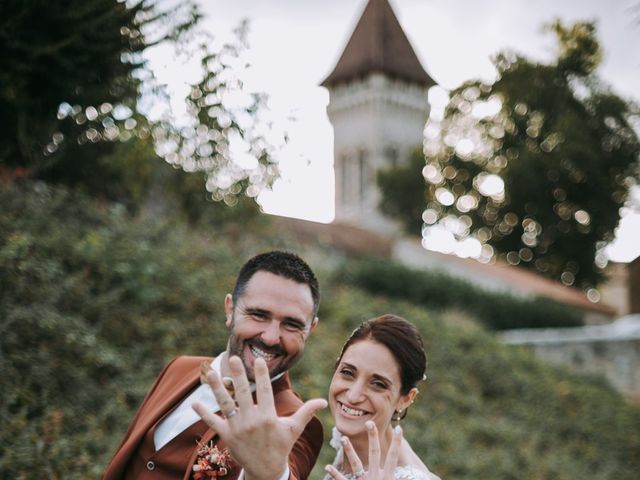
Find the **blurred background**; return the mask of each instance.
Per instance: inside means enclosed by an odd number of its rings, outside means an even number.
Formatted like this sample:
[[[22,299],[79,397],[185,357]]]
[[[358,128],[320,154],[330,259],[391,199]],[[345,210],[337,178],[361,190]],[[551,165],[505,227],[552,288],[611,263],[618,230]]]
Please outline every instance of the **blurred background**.
[[[335,357],[348,333],[363,320],[391,311],[415,322],[425,339],[429,365],[426,382],[404,425],[406,435],[424,462],[442,478],[636,478],[640,465],[640,260],[639,130],[640,10],[639,2],[448,2],[436,0],[216,1],[31,0],[0,3],[0,413],[0,477],[5,478],[99,478],[147,389],[164,364],[176,354],[212,355],[224,349],[223,299],[244,259],[269,248],[290,249],[302,255],[319,274],[322,288],[321,320],[292,376],[303,397],[325,396]],[[327,441],[313,478],[334,458]],[[332,419],[322,412],[328,436]]]

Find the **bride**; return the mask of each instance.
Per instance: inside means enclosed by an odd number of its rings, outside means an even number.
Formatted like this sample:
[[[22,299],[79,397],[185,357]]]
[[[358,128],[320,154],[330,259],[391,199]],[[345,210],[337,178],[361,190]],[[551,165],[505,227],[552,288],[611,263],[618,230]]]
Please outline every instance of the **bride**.
[[[331,445],[338,450],[333,465],[327,465],[325,480],[389,480],[440,480],[425,465],[414,452],[402,433],[399,423],[418,394],[417,383],[424,379],[426,360],[422,340],[415,327],[404,319],[394,315],[385,315],[363,323],[354,331],[345,344],[339,357],[329,390],[329,404],[335,423]]]

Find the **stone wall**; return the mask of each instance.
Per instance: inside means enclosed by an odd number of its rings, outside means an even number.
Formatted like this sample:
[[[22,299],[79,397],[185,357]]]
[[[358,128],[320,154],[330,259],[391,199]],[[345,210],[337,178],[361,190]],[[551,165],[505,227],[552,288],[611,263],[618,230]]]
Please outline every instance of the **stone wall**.
[[[640,399],[640,315],[631,315],[622,318],[609,325],[590,326],[577,328],[512,330],[499,334],[506,344],[524,346],[546,361],[565,366],[578,373],[601,374],[616,388],[625,394],[636,399]]]

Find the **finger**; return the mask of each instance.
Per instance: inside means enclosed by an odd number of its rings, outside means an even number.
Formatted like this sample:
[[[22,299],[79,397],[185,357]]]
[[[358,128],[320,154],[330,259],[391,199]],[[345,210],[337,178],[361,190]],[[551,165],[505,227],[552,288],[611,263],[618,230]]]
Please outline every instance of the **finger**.
[[[361,472],[363,469],[363,465],[352,444],[346,436],[341,437],[341,442],[343,446],[344,453],[348,460],[351,467],[352,473]]]
[[[250,386],[243,363],[239,357],[234,356],[229,359],[229,364],[235,388],[235,396],[241,411],[251,412],[253,405],[253,400]]]
[[[266,363],[263,359],[259,358],[254,361],[254,368],[257,398],[257,402],[261,412],[267,414],[275,415],[275,411],[274,400],[271,382],[269,375],[269,371]]]
[[[222,377],[222,381],[223,385],[233,399],[235,396],[235,388],[233,384],[233,379],[230,377]]]
[[[326,465],[325,470],[329,475],[332,478],[338,480],[346,480],[346,477],[342,474],[334,467],[331,465]]]
[[[400,452],[400,448],[402,440],[402,430],[399,425],[394,428],[394,431],[392,441],[386,457],[383,472],[383,478],[391,478],[396,467],[398,462]]]
[[[211,388],[220,408],[220,411],[225,415],[236,409],[235,403],[223,385],[218,374],[215,370],[212,370],[207,373],[205,378],[206,382]]]
[[[200,380],[202,384],[207,383],[206,380],[206,376],[212,369],[210,361],[206,360],[201,363],[200,368]]]
[[[295,431],[296,435],[299,435],[313,417],[317,411],[327,407],[327,402],[325,399],[317,398],[306,401],[291,417],[290,417],[294,424]]]
[[[374,476],[379,471],[381,463],[380,462],[381,453],[378,432],[376,425],[373,421],[370,420],[365,423],[367,429],[369,445],[369,470]]]
[[[195,411],[210,428],[219,434],[223,434],[226,430],[226,424],[225,420],[214,414],[209,409],[199,402],[194,402],[192,405],[193,410]]]

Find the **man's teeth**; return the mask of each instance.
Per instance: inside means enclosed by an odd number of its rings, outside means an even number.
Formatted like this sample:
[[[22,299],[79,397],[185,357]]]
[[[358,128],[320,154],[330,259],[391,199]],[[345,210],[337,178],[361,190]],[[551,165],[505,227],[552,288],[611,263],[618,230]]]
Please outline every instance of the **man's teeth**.
[[[266,361],[273,359],[276,355],[267,353],[253,346],[249,346],[251,351],[254,356],[262,358]]]
[[[341,410],[349,415],[354,416],[360,416],[364,415],[364,411],[351,408],[343,404],[341,404]]]

